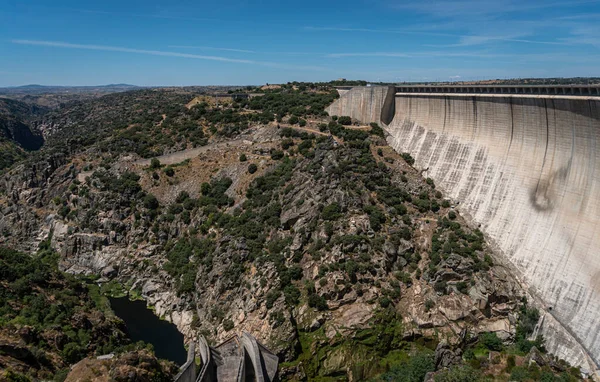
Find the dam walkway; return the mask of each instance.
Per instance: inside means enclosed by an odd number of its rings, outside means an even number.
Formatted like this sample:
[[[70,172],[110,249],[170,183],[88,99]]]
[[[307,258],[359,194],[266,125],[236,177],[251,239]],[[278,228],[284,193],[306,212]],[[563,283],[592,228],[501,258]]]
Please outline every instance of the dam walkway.
[[[496,95],[526,95],[549,96],[597,97],[600,97],[600,85],[404,85],[395,87],[396,94],[412,94],[416,93],[431,94],[473,94]]]

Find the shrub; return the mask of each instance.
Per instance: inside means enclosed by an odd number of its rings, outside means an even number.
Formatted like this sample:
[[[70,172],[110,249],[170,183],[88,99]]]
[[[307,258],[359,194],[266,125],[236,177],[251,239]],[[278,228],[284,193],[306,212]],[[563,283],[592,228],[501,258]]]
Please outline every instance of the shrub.
[[[148,194],[144,197],[143,202],[144,206],[149,209],[152,210],[154,210],[158,208],[159,207],[159,203],[155,196],[151,194]]]
[[[234,324],[232,320],[230,319],[227,319],[223,320],[223,327],[225,331],[229,331],[233,329],[234,328]]]
[[[435,364],[434,357],[430,355],[422,353],[417,353],[406,361],[394,366],[387,372],[382,375],[379,380],[383,381],[406,382],[423,382],[427,373],[435,371]]]
[[[71,342],[66,344],[62,351],[63,356],[68,363],[72,364],[78,362],[84,356],[84,352],[78,343]]]
[[[303,119],[299,119],[298,123],[300,127],[302,127],[306,126],[307,122],[307,121]]]
[[[157,169],[161,167],[161,163],[160,162],[157,158],[152,158],[150,162],[150,168],[153,169]]]
[[[279,290],[271,290],[267,293],[266,298],[266,305],[267,309],[271,309],[273,306],[275,302],[279,297],[281,293]]]
[[[383,157],[384,154],[383,153],[382,149],[380,148],[377,149],[377,154],[382,157]]]
[[[456,366],[449,369],[450,370],[445,370],[435,376],[434,379],[435,382],[473,382],[481,380],[480,373],[469,366]]]
[[[286,302],[288,305],[293,306],[297,305],[299,303],[299,299],[301,295],[300,291],[292,284],[288,284],[284,289],[284,294]]]
[[[242,153],[241,155],[240,153],[239,160],[240,162],[244,162],[247,161],[247,157],[246,154]]]
[[[414,158],[408,153],[402,153],[401,156],[406,162],[407,163],[412,166],[415,162]]]
[[[337,219],[342,216],[341,215],[341,209],[338,203],[333,203],[323,208],[321,215],[324,221],[325,220],[332,221]]]
[[[313,293],[309,295],[308,300],[308,305],[311,307],[315,308],[320,311],[328,310],[328,306],[325,298],[315,293]]]
[[[169,166],[164,169],[165,174],[170,177],[174,176],[175,172],[175,170],[171,167]]]
[[[283,158],[284,156],[284,152],[279,150],[274,150],[271,154],[271,159],[275,160],[279,160]]]
[[[439,293],[445,294],[447,285],[445,281],[441,280],[437,281],[436,281],[434,285],[434,290]]]
[[[425,305],[425,309],[427,312],[431,310],[435,305],[434,301],[430,299],[427,299],[425,302],[424,307]]]
[[[490,350],[495,351],[502,351],[504,346],[501,340],[497,337],[496,333],[489,332],[479,334],[479,341],[481,345]]]
[[[386,308],[390,306],[392,302],[390,298],[386,296],[382,296],[379,301],[380,305],[382,308]]]
[[[385,135],[384,131],[377,123],[373,122],[371,124],[370,122],[371,130],[371,134],[382,137],[382,138],[386,136]]]
[[[297,116],[293,115],[289,118],[288,123],[294,125],[292,124],[297,124],[299,122],[299,118]]]
[[[338,119],[338,123],[342,125],[351,125],[352,122],[350,117],[348,116],[340,116]]]
[[[176,198],[176,203],[182,203],[190,197],[189,193],[185,191],[181,191]]]

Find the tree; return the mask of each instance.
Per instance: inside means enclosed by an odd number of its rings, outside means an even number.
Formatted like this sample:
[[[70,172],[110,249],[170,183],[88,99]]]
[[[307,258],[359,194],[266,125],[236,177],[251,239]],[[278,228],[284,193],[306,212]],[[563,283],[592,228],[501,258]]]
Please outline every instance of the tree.
[[[150,164],[150,168],[153,169],[157,169],[161,167],[161,165],[160,161],[156,158],[152,158]]]
[[[223,321],[223,327],[225,331],[229,331],[233,329],[234,325],[233,321],[230,319],[226,319],[224,320]]]
[[[250,174],[254,174],[257,170],[258,168],[255,163],[254,165],[253,163],[248,166],[248,171]]]
[[[149,209],[154,210],[158,208],[159,207],[159,203],[155,196],[151,194],[148,194],[144,197],[143,202],[145,207]]]
[[[247,157],[246,154],[242,153],[239,158],[240,162],[244,162],[247,161]]]
[[[350,117],[348,116],[340,116],[338,119],[338,123],[342,125],[351,125],[352,122]]]
[[[166,175],[170,177],[174,176],[175,172],[175,171],[172,167],[168,166],[170,167],[166,167],[164,171]]]

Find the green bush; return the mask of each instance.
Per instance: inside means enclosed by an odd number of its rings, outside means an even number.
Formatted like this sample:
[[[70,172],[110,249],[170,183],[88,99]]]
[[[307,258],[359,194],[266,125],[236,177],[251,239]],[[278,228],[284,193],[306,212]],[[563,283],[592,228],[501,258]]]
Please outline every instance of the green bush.
[[[159,169],[161,166],[161,162],[156,158],[152,158],[150,162],[150,168],[153,169]]]
[[[267,293],[266,298],[266,305],[267,309],[271,309],[276,300],[278,299],[281,293],[279,290],[271,290]]]
[[[431,355],[423,353],[417,353],[404,362],[399,365],[394,366],[387,372],[383,374],[377,379],[378,381],[411,382],[421,382],[424,380],[427,373],[435,371],[435,366],[434,357]]]
[[[386,136],[385,135],[384,131],[377,123],[373,122],[371,124],[370,122],[371,130],[371,134],[382,137],[382,138]]]
[[[223,322],[223,327],[225,331],[229,331],[233,329],[234,328],[234,324],[232,320],[230,319],[224,319]]]
[[[411,166],[414,165],[415,161],[413,157],[408,153],[402,153],[401,156],[405,161],[407,163]]]
[[[241,155],[240,153],[239,160],[240,162],[244,162],[247,161],[247,157],[246,154],[242,153]]]
[[[284,152],[279,150],[273,150],[271,153],[271,159],[275,160],[279,160],[283,158],[284,156]]]
[[[254,174],[258,169],[257,165],[252,163],[248,167],[248,171],[250,174]]]
[[[352,121],[351,122],[351,117],[347,116],[340,116],[338,119],[338,123],[342,125],[351,125]]]
[[[479,343],[484,347],[489,350],[496,351],[502,351],[504,347],[502,341],[497,337],[496,333],[490,332],[486,332],[479,335]]]
[[[435,382],[476,382],[482,380],[481,374],[469,366],[455,366],[447,370],[441,372],[434,377]]]
[[[164,169],[164,173],[168,176],[171,177],[175,175],[175,170],[170,166],[169,166]]]
[[[308,296],[308,305],[313,308],[315,308],[320,311],[324,311],[328,309],[327,301],[324,297],[319,295],[315,293],[313,293]]]
[[[286,302],[288,305],[293,306],[298,305],[301,294],[299,290],[292,284],[290,284],[285,286],[284,290],[283,290]]]
[[[321,216],[323,220],[332,221],[337,219],[341,217],[342,216],[341,212],[341,208],[338,203],[333,203],[329,205],[325,207],[324,207],[321,213]]]
[[[144,197],[143,202],[144,206],[148,209],[153,210],[157,209],[159,207],[159,203],[156,197],[152,194],[148,194]]]
[[[190,198],[190,197],[189,193],[185,191],[181,191],[177,196],[175,201],[177,202],[175,203],[182,203],[188,199]]]

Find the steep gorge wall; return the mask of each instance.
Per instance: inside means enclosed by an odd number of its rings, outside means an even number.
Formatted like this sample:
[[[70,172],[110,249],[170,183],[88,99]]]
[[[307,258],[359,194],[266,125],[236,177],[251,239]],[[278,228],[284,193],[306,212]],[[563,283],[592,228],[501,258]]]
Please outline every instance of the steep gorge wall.
[[[395,116],[386,129],[390,135],[388,141],[398,152],[409,152],[416,160],[416,167],[429,170],[424,175],[431,177],[446,194],[460,203],[460,210],[471,217],[494,242],[515,267],[527,287],[544,301],[547,312],[542,331],[546,336],[548,349],[560,357],[588,369],[593,368],[582,349],[578,347],[573,338],[585,348],[598,365],[600,358],[600,100],[522,97],[425,95],[395,95]],[[328,110],[330,114],[349,115],[365,122],[380,121],[375,110],[385,97],[368,105],[373,90],[358,88],[347,93]],[[359,108],[345,104],[357,99],[364,101]]]

